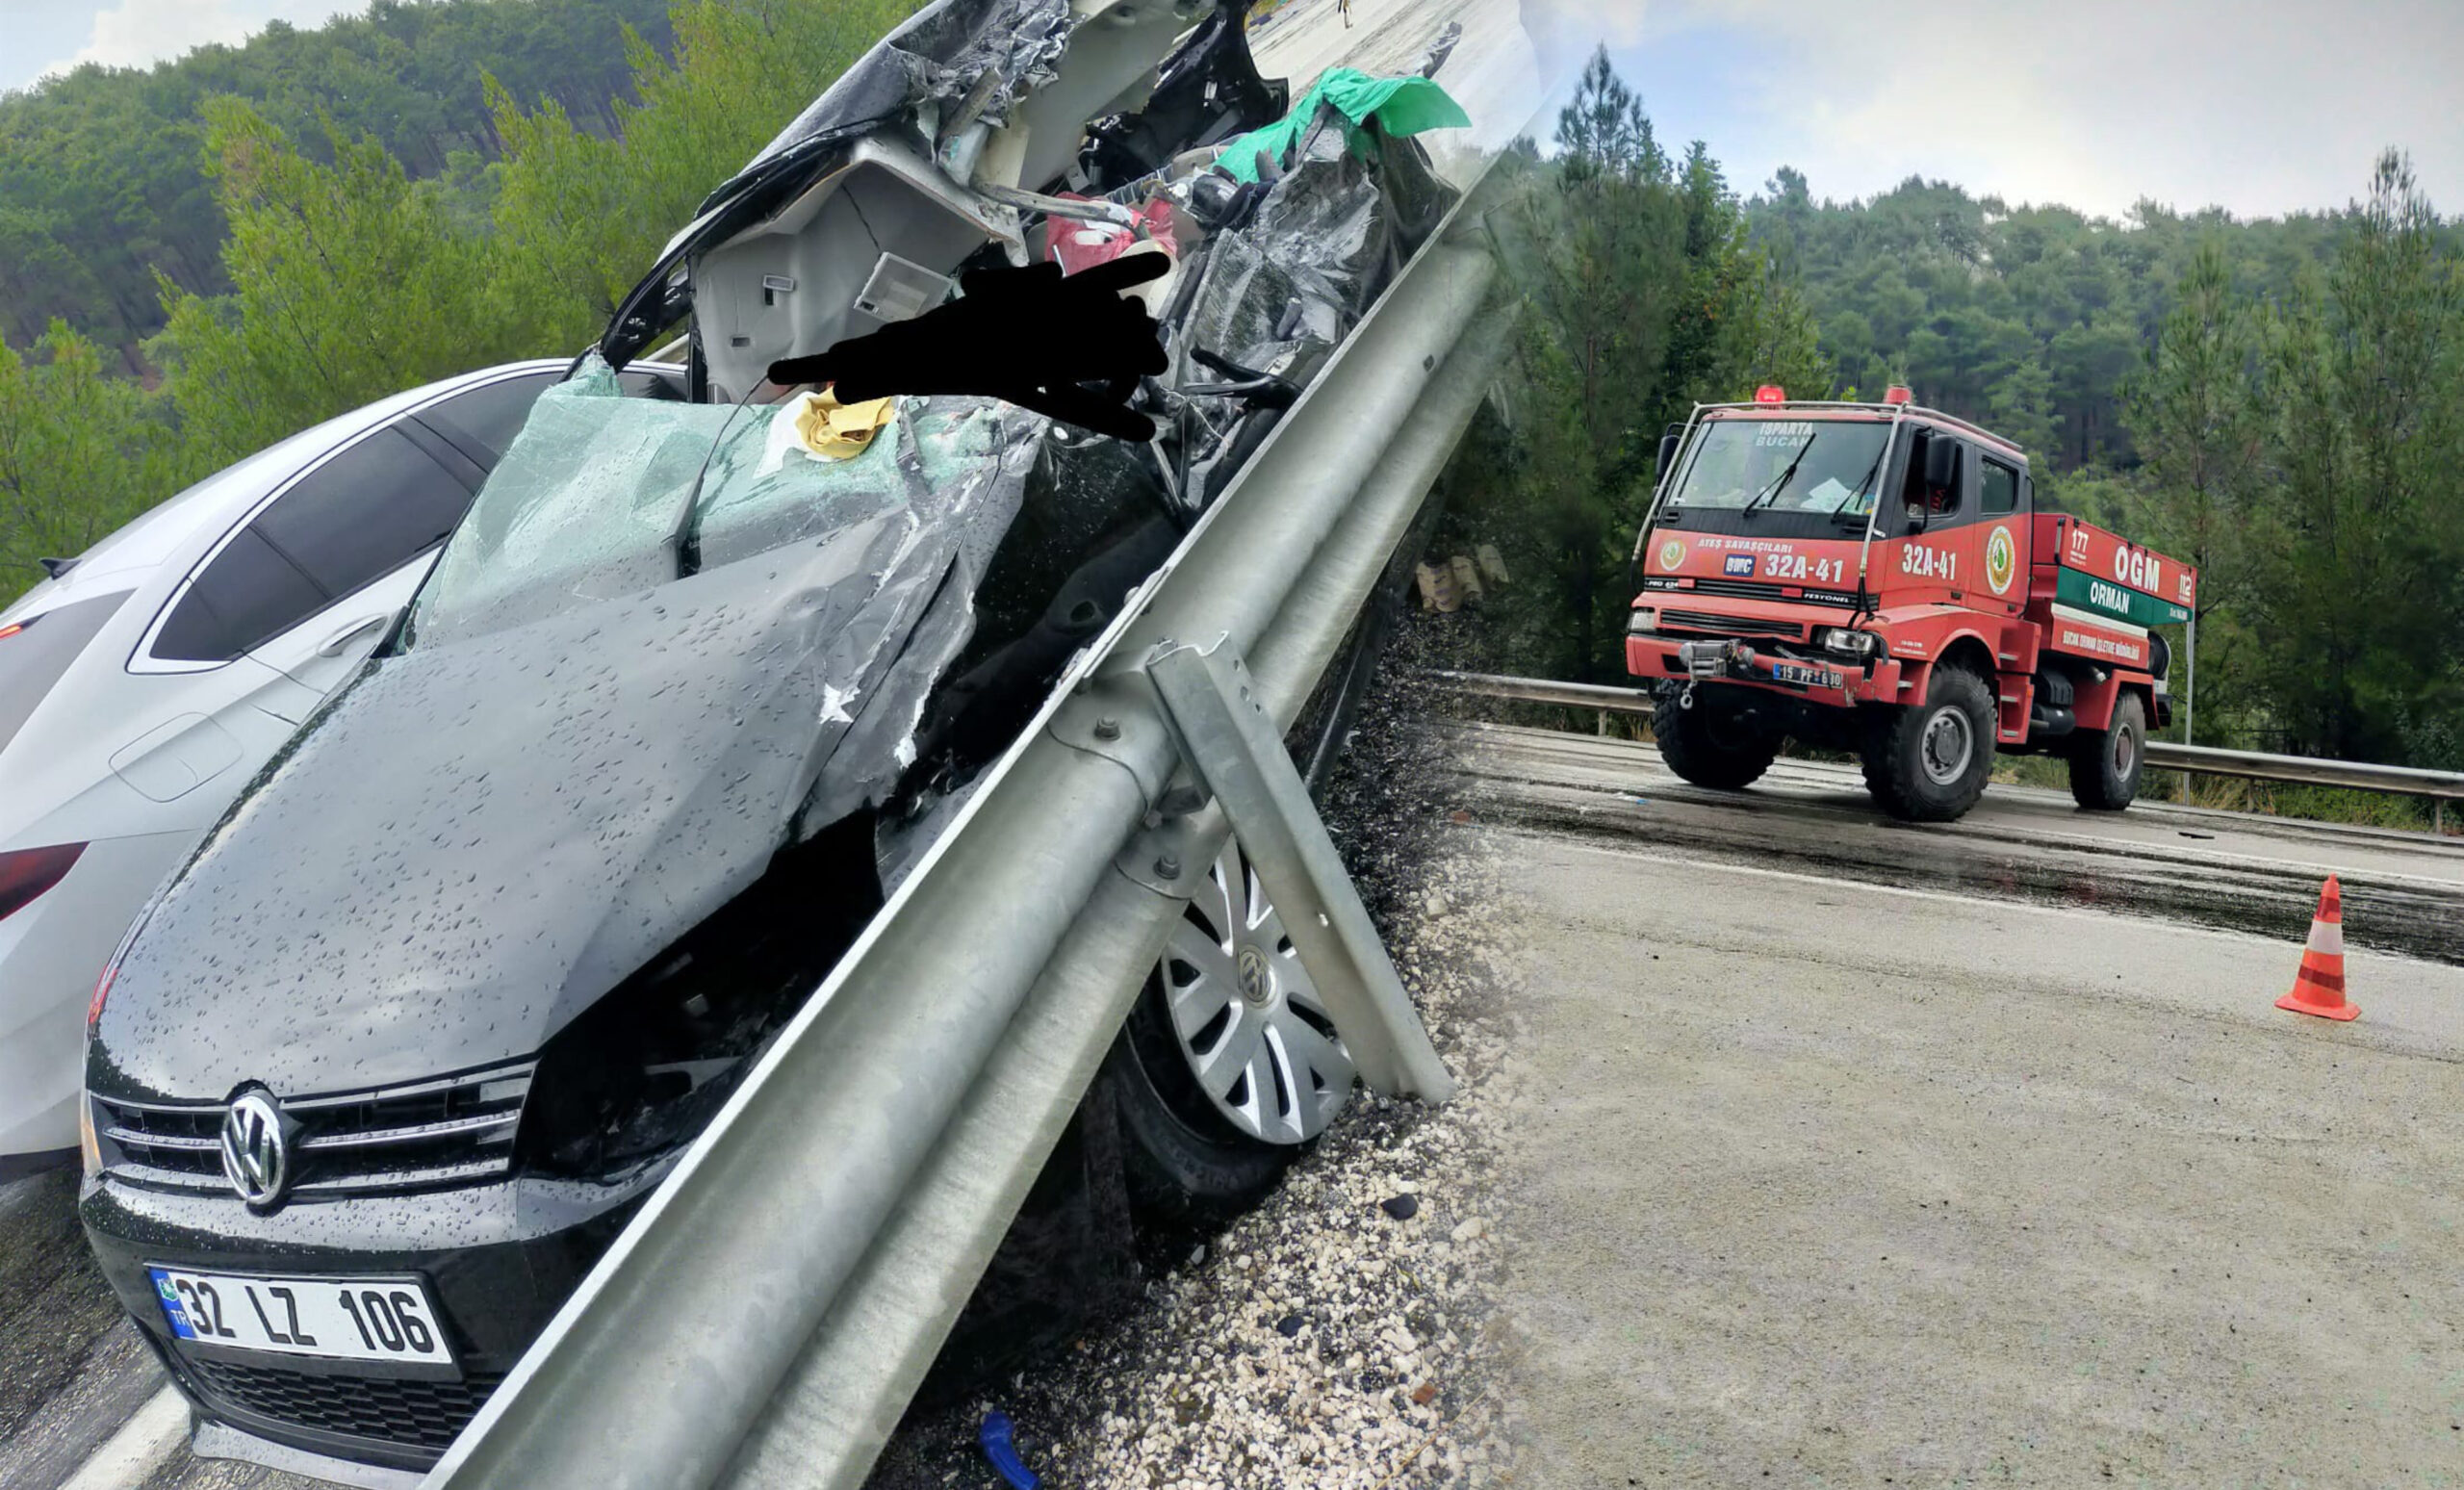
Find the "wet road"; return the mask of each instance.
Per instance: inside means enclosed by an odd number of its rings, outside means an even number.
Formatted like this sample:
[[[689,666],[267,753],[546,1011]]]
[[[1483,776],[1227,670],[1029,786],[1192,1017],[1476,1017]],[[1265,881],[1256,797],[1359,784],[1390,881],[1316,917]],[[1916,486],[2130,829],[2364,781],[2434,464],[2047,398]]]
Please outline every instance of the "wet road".
[[[2096,909],[2296,939],[2304,936],[2325,875],[2341,877],[2348,943],[2464,964],[2464,838],[2304,822],[2142,801],[2121,815],[2080,812],[2066,793],[1995,784],[1959,824],[1915,826],[1894,822],[1877,813],[1852,766],[1784,759],[1747,793],[1722,793],[1690,786],[1664,770],[1653,747],[1611,739],[1492,726],[1470,726],[1459,766],[1469,781],[1496,788],[1495,816],[1531,830],[1615,841],[1646,836],[1663,853],[1787,867],[1824,877]]]
[[[196,1461],[184,1447],[187,1415],[150,1353],[143,1347],[96,1270],[74,1217],[75,1173],[55,1172],[0,1185],[0,1485],[12,1490],[115,1490],[142,1485],[148,1490],[309,1490],[314,1482],[244,1465]]]
[[[2062,795],[1995,787],[1964,824],[1908,829],[1878,817],[1851,770],[1792,763],[1742,796],[1679,784],[1647,746],[1474,726],[1457,735],[1457,804],[1519,886],[1499,916],[1521,940],[1505,1228],[1517,1246],[1509,1307],[1534,1341],[1522,1392],[1532,1485],[2446,1484],[2464,1483],[2464,843],[2154,807],[2091,818]],[[2313,1020],[2272,1008],[2292,979],[2320,877],[2343,874],[2356,1023]]]

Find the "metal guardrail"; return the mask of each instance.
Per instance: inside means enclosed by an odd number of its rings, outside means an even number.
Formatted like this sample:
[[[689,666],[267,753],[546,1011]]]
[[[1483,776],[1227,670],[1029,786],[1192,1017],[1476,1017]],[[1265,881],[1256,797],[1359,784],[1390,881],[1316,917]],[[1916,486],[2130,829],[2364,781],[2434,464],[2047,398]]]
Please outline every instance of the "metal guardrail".
[[[1348,882],[1325,883],[1333,849],[1313,813],[1290,810],[1296,773],[1274,740],[1296,716],[1490,385],[1509,342],[1511,309],[1482,311],[1497,271],[1468,202],[1415,257],[1228,490],[1071,672],[946,831],[567,1303],[427,1480],[428,1486],[689,1490],[714,1484],[857,1490],[1089,1084],[1146,973],[1234,822],[1278,898],[1318,897],[1320,958],[1340,964],[1329,1006],[1367,1083],[1390,1092],[1443,1097],[1451,1083],[1420,1028]]]
[[[2438,805],[2438,822],[2443,829],[2445,803],[2464,801],[2464,773],[2220,749],[2149,739],[2144,746],[2146,765],[2192,774],[2220,775],[2259,781],[2341,787],[2426,798]],[[1655,707],[1654,696],[1644,689],[1439,670],[1428,676],[1451,691],[1502,700],[1648,716]]]
[[[2464,801],[2464,774],[2388,765],[2212,748],[2149,739],[2144,752],[2147,764],[2178,771],[2284,783],[2325,785],[2414,796],[2444,802]]]

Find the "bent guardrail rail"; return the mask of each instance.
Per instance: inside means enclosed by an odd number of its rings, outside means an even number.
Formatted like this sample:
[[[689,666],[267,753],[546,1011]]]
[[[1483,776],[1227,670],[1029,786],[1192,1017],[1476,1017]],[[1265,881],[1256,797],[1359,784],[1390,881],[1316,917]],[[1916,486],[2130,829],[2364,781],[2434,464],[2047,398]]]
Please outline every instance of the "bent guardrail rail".
[[[2443,829],[2445,803],[2464,801],[2464,773],[2214,748],[2149,739],[2144,745],[2146,765],[2187,773],[2228,776],[2258,781],[2340,787],[2424,798],[2438,805],[2437,821]],[[1450,691],[1502,700],[1649,716],[1656,706],[1653,694],[1646,689],[1450,671],[1434,671],[1427,676]]]
[[[1259,750],[1259,712],[1278,735],[1296,713],[1488,388],[1508,344],[1505,310],[1482,312],[1497,270],[1476,224],[1476,186],[1372,310],[1227,491],[1070,673],[915,870],[619,1238],[429,1477],[428,1485],[673,1490],[712,1485],[859,1486],[1083,1093],[1166,937],[1239,816],[1278,831],[1265,851],[1320,901],[1350,1007],[1330,1007],[1366,1081],[1386,1091],[1442,1097],[1451,1083],[1410,1011],[1348,886],[1323,884],[1331,850],[1314,815],[1292,821],[1288,757]]]

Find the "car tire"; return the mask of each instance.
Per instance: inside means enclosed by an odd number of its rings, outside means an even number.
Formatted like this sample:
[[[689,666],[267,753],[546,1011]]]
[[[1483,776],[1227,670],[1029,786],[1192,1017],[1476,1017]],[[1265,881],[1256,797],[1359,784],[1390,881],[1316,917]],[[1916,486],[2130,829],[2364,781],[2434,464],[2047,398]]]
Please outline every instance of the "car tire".
[[[1200,1083],[1188,1043],[1174,1022],[1168,984],[1174,961],[1168,948],[1147,978],[1096,1080],[1112,1096],[1123,1139],[1122,1161],[1133,1205],[1145,1217],[1210,1225],[1229,1220],[1263,1198],[1343,1104],[1337,1100],[1312,1118],[1298,1141],[1270,1142],[1234,1125]],[[1322,787],[1348,736],[1355,712],[1371,684],[1419,546],[1400,545],[1376,592],[1304,707],[1287,742],[1314,798]],[[1228,839],[1210,879],[1246,875],[1245,861],[1236,842]],[[1176,933],[1208,933],[1200,896],[1185,913]],[[1332,1022],[1319,1019],[1320,1032],[1341,1049]],[[1294,966],[1284,981],[1305,980],[1305,971]],[[1347,1096],[1351,1084],[1348,1070],[1339,1079]]]
[[[2146,725],[2144,705],[2137,693],[2124,692],[2116,703],[2111,726],[2106,730],[2078,732],[2067,755],[2072,794],[2080,807],[2089,810],[2118,811],[2127,808],[2137,795],[2143,763]]]
[[[1740,790],[1764,775],[1779,755],[1779,738],[1755,727],[1736,705],[1724,699],[1718,688],[1696,687],[1693,707],[1681,706],[1678,695],[1665,695],[1656,704],[1652,728],[1660,756],[1671,771],[1692,784],[1719,790]]]
[[[1242,1133],[1216,1113],[1178,1049],[1160,976],[1150,974],[1120,1038],[1115,1042],[1097,1078],[1111,1095],[1123,1140],[1121,1158],[1133,1208],[1148,1218],[1206,1225],[1228,1220],[1254,1205],[1272,1189],[1299,1148],[1267,1143]]]
[[[1993,696],[1985,680],[1966,668],[1944,664],[1933,668],[1924,704],[1892,707],[1880,719],[1863,754],[1864,779],[1875,801],[1886,813],[1909,822],[1948,822],[1964,816],[1980,798],[1990,774],[1995,749]]]

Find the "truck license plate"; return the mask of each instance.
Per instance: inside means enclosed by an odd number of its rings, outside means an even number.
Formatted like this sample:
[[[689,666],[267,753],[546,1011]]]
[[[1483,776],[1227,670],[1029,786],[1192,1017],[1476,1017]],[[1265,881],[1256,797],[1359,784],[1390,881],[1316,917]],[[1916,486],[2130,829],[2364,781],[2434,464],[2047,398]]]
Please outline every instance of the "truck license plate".
[[[1824,668],[1781,662],[1773,665],[1773,677],[1776,681],[1809,687],[1838,689],[1844,687],[1844,679],[1838,672]]]

